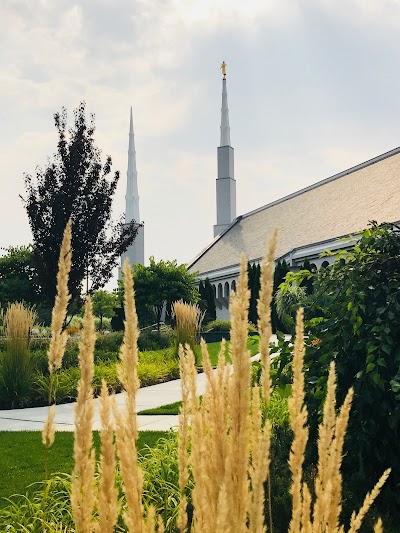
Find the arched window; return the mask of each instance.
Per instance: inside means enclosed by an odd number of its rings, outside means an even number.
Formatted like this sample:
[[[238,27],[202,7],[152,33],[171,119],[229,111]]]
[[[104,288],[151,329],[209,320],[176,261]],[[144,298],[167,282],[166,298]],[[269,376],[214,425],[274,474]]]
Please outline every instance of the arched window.
[[[236,282],[237,281],[233,280],[231,286],[231,290],[235,292],[236,292]]]
[[[325,268],[329,267],[329,262],[325,260],[321,265],[321,268]]]
[[[316,265],[313,263],[311,263],[310,267],[311,271],[314,271],[314,273],[317,269]]]
[[[225,282],[224,291],[224,296],[225,298],[229,298],[229,289],[230,291],[229,283],[227,282]]]
[[[223,292],[222,285],[220,282],[218,285],[218,298],[222,298],[223,296]]]
[[[217,286],[213,284],[214,296],[216,298],[217,291],[216,287]]]

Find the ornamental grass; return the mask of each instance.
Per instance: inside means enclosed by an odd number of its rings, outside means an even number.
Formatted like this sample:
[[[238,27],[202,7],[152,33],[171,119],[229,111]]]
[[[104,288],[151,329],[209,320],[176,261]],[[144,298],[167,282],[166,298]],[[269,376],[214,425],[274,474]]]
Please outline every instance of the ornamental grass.
[[[270,463],[270,422],[262,415],[271,395],[271,382],[269,372],[270,307],[272,291],[275,233],[271,238],[269,251],[262,265],[260,301],[258,303],[261,359],[263,367],[261,387],[251,385],[251,362],[246,346],[249,299],[246,258],[242,257],[240,277],[230,303],[232,325],[230,349],[232,365],[225,362],[225,346],[222,342],[217,369],[213,371],[205,341],[201,342],[204,370],[207,380],[206,390],[200,401],[197,389],[197,376],[194,353],[189,343],[179,348],[183,402],[179,419],[178,446],[179,480],[178,525],[180,533],[260,533],[273,532],[273,516],[264,516],[265,487]],[[80,351],[81,377],[76,411],[75,448],[75,466],[72,478],[72,512],[76,531],[80,533],[98,532],[112,533],[117,527],[132,533],[160,533],[165,530],[163,521],[152,506],[145,507],[143,496],[144,477],[138,460],[137,441],[136,395],[139,387],[137,346],[138,330],[132,275],[129,264],[125,262],[123,270],[125,291],[125,336],[121,347],[119,374],[125,393],[125,408],[117,407],[114,399],[103,382],[100,406],[102,452],[99,479],[96,483],[92,435],[93,397],[91,382],[93,375],[94,330],[91,301],[87,299]],[[339,533],[359,531],[363,519],[390,472],[385,472],[365,500],[360,510],[354,513],[347,529],[340,523],[342,478],[341,471],[344,437],[350,412],[352,396],[351,389],[339,411],[335,403],[336,376],[333,363],[330,369],[327,394],[318,442],[319,459],[314,485],[310,486],[305,483],[303,472],[304,458],[308,435],[303,373],[304,345],[303,313],[300,309],[297,316],[293,366],[294,379],[289,407],[290,421],[294,435],[289,461],[292,478],[292,514],[289,533]],[[124,499],[119,498],[115,473],[118,468],[121,474]],[[378,520],[374,532],[382,532],[382,522]]]
[[[173,303],[172,308],[172,315],[175,320],[175,329],[177,353],[179,353],[179,345],[185,346],[188,344],[195,354],[197,355],[196,345],[198,344],[200,328],[205,313],[201,311],[198,305],[184,302],[181,300]]]
[[[36,313],[33,308],[26,307],[23,303],[13,303],[7,308],[3,319],[5,339],[5,351],[0,371],[0,385],[2,400],[5,404],[12,408],[21,407],[28,401],[31,393],[33,373],[31,357],[29,346],[30,334],[37,317]]]

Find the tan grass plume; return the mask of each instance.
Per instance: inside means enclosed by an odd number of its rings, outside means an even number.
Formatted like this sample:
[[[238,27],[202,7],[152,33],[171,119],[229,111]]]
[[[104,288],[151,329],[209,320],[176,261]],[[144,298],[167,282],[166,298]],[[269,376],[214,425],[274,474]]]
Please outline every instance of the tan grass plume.
[[[95,464],[92,431],[94,411],[94,406],[92,382],[94,373],[94,361],[95,331],[91,297],[86,297],[85,310],[81,340],[79,344],[79,361],[81,376],[78,385],[78,394],[75,409],[75,428],[74,451],[75,464],[71,482],[71,503],[74,522],[79,533],[91,533],[94,528],[93,515],[95,500],[94,482]]]
[[[258,331],[260,336],[259,345],[260,359],[262,363],[262,373],[261,380],[263,396],[266,402],[269,400],[271,388],[270,375],[270,353],[269,344],[272,333],[271,318],[271,306],[273,295],[273,279],[275,264],[275,253],[277,241],[277,230],[275,230],[270,237],[266,254],[261,263],[260,286],[259,298],[257,303],[258,321]]]
[[[173,303],[172,308],[172,315],[175,320],[175,324],[177,347],[180,344],[184,345],[189,344],[193,351],[198,341],[197,337],[204,315],[197,304],[186,303],[180,300]]]
[[[119,368],[119,377],[125,391],[125,408],[124,412],[116,408],[114,410],[116,422],[116,441],[118,454],[127,506],[127,510],[124,514],[124,519],[129,532],[145,533],[147,527],[143,519],[142,493],[143,489],[143,476],[138,462],[137,449],[137,439],[138,435],[136,411],[136,395],[140,385],[137,373],[138,359],[138,350],[137,346],[138,334],[138,322],[135,304],[132,272],[128,259],[126,259],[123,266],[124,294],[125,322],[124,336],[120,351],[121,364]],[[153,520],[150,515],[149,520]]]
[[[55,388],[54,372],[61,368],[62,361],[65,350],[67,335],[62,329],[67,313],[68,303],[70,299],[68,288],[69,275],[71,267],[72,255],[71,245],[72,233],[72,224],[70,219],[64,231],[60,252],[58,267],[56,293],[56,297],[52,313],[51,334],[51,338],[48,353],[48,365],[50,376],[49,399],[49,405],[53,400],[55,403]],[[50,408],[42,433],[42,439],[47,451],[53,443],[55,435],[55,427],[54,423],[55,413],[55,405]],[[46,474],[47,478],[48,455],[46,450],[45,464]]]
[[[31,331],[37,318],[37,314],[34,308],[27,307],[22,303],[17,302],[9,305],[4,315],[4,331],[7,342],[21,342],[25,345],[29,345],[29,339]]]
[[[60,368],[65,349],[67,337],[66,333],[62,331],[64,321],[66,317],[68,305],[70,299],[70,295],[68,289],[68,282],[72,258],[71,242],[72,234],[72,222],[69,220],[65,229],[61,247],[58,265],[56,297],[52,313],[51,334],[51,338],[48,356],[48,363],[50,375],[56,370]]]
[[[304,351],[304,328],[303,321],[304,314],[302,308],[297,311],[296,324],[296,337],[294,347],[294,353],[292,366],[293,370],[293,375],[292,396],[288,402],[290,421],[294,435],[292,446],[290,451],[289,464],[292,475],[292,484],[291,488],[292,500],[292,517],[289,528],[289,533],[299,533],[300,529],[302,510],[302,477],[304,457],[305,450],[308,437],[308,429],[306,428],[307,416],[307,410],[305,404],[304,379],[303,369]]]
[[[307,411],[305,406],[304,377],[303,369],[304,355],[304,335],[303,310],[299,309],[297,313],[296,326],[296,336],[293,361],[293,377],[292,396],[289,401],[290,422],[294,433],[294,438],[290,454],[289,463],[292,474],[292,518],[289,529],[291,533],[337,533],[344,532],[344,526],[340,524],[342,481],[341,470],[344,440],[350,413],[353,391],[350,389],[337,415],[336,413],[336,383],[335,364],[331,362],[323,413],[323,419],[319,427],[318,452],[318,466],[315,484],[315,500],[313,506],[311,501],[310,490],[302,480],[305,449],[308,436],[307,421]],[[352,515],[349,533],[356,533],[361,526],[362,520],[380,491],[390,472],[386,470],[371,492],[367,495],[359,512]],[[378,531],[380,526],[378,522]]]
[[[100,466],[100,477],[98,493],[98,508],[99,520],[98,529],[99,533],[113,533],[117,520],[119,511],[118,496],[118,491],[116,485],[116,462],[114,442],[114,423],[112,417],[112,406],[115,402],[115,396],[110,396],[107,387],[105,380],[102,381],[99,410],[102,428],[100,432],[101,447]]]
[[[42,433],[42,441],[43,445],[47,448],[51,447],[54,441],[55,435],[55,428],[54,421],[56,409],[56,405],[52,405],[49,409],[48,415],[46,419]]]

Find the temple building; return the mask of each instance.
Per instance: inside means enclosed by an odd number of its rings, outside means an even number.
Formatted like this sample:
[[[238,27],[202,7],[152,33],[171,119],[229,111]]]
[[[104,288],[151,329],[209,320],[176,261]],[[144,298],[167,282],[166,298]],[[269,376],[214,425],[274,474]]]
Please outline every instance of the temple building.
[[[294,271],[307,259],[318,267],[327,265],[334,257],[319,257],[323,251],[328,249],[332,251],[352,248],[360,232],[373,220],[379,222],[400,222],[400,147],[373,158],[247,213],[236,216],[236,183],[234,175],[234,151],[231,145],[227,91],[226,66],[223,62],[222,73],[221,140],[217,152],[216,206],[217,222],[214,226],[214,240],[188,265],[189,271],[198,273],[198,278],[204,280],[208,277],[213,286],[216,298],[217,318],[229,319],[229,292],[235,288],[239,272],[240,256],[243,252],[251,263],[259,262],[265,254],[268,237],[275,228],[279,231],[276,261],[284,259]]]

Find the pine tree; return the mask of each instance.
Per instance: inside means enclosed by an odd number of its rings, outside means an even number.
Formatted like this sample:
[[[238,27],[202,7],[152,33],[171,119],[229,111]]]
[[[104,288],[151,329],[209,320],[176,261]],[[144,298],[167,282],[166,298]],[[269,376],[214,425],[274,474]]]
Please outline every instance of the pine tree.
[[[206,301],[207,306],[206,315],[204,321],[207,322],[212,321],[216,319],[216,312],[215,297],[214,290],[209,278],[206,278],[204,285],[204,298]]]
[[[259,296],[260,286],[260,265],[254,263],[252,266],[249,262],[248,265],[249,280],[248,284],[250,292],[250,299],[248,319],[252,324],[256,325],[258,320],[257,307],[257,301]]]

